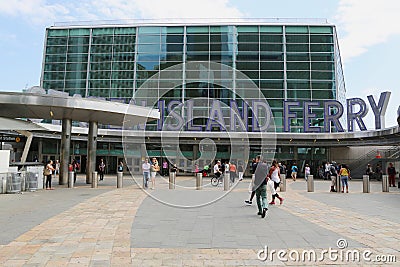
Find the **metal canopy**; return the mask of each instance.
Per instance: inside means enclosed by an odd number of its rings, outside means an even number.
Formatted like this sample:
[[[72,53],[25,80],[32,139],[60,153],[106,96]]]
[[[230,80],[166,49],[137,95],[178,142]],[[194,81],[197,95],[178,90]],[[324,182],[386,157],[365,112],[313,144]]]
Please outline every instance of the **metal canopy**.
[[[143,123],[150,120],[159,119],[160,115],[157,109],[143,107],[96,99],[82,98],[26,93],[22,93],[0,92],[0,116],[10,118],[54,119],[56,120],[69,119],[76,121],[80,121],[87,122],[91,121],[109,125],[121,125],[128,119],[131,125]]]
[[[3,131],[18,131],[23,130],[27,131],[40,130],[45,130],[47,129],[34,123],[16,119],[6,118],[0,117],[0,130]]]

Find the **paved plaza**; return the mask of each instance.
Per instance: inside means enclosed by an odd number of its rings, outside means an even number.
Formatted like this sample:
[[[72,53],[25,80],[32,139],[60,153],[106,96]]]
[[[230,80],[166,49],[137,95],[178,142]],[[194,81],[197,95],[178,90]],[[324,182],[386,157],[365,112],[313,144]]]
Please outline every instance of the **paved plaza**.
[[[258,216],[255,200],[251,206],[245,205],[244,200],[249,198],[248,185],[250,180],[246,179],[238,183],[228,192],[223,191],[223,186],[211,187],[208,177],[203,179],[203,190],[196,190],[195,177],[178,177],[176,189],[170,190],[166,179],[158,178],[155,190],[141,190],[132,177],[124,176],[124,188],[116,189],[116,176],[106,176],[97,189],[92,189],[81,176],[73,190],[56,184],[54,190],[41,190],[19,194],[0,194],[0,266],[249,266],[356,265],[381,266],[385,265],[398,266],[400,261],[400,189],[391,187],[389,193],[382,193],[381,183],[371,182],[371,193],[362,193],[362,180],[350,180],[350,193],[329,193],[329,181],[315,180],[315,192],[308,193],[306,182],[300,178],[295,182],[287,179],[287,191],[280,194],[284,197],[284,204],[271,206],[265,219]],[[142,177],[135,177],[139,184]]]

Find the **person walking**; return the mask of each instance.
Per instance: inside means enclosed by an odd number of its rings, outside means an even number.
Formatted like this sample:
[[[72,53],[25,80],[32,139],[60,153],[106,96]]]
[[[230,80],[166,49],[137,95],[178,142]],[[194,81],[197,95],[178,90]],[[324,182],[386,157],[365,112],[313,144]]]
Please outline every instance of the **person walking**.
[[[58,174],[59,176],[60,170],[60,164],[59,160],[56,160],[55,163],[55,177],[56,179]]]
[[[163,176],[167,176],[168,174],[168,163],[165,159],[162,165],[162,174]]]
[[[291,176],[294,182],[295,180],[296,182],[298,168],[297,167],[296,163],[293,163],[291,170]]]
[[[310,168],[308,164],[306,164],[305,167],[304,171],[305,169],[305,181],[309,180],[308,179],[309,174],[310,176]]]
[[[157,172],[161,169],[160,168],[157,160],[155,157],[152,159],[152,163],[150,169],[150,173],[152,185],[151,189],[155,190],[155,180]]]
[[[368,175],[370,180],[373,178],[373,174],[374,174],[371,164],[368,164],[367,167],[366,171],[366,175]]]
[[[144,163],[142,164],[143,178],[143,184],[144,188],[148,189],[148,181],[150,177],[150,169],[151,167],[148,159],[146,158]]]
[[[339,173],[342,183],[342,191],[340,192],[344,193],[344,188],[346,188],[346,193],[348,193],[348,180],[350,177],[350,170],[349,170],[347,165],[343,164],[342,163],[342,167],[339,172]]]
[[[393,187],[396,187],[395,182],[396,169],[395,168],[393,164],[394,163],[389,163],[389,167],[387,169],[387,173],[389,177],[389,187],[393,185]]]
[[[280,204],[284,203],[283,202],[283,200],[276,191],[280,184],[280,169],[277,161],[275,160],[274,160],[270,169],[269,170],[268,177],[273,181],[274,185],[274,191],[273,190],[272,201],[268,204],[273,205],[275,204],[275,198],[277,198],[280,200]]]
[[[229,167],[230,179],[233,184],[235,181],[236,176],[237,172],[237,170],[236,166],[233,162],[229,164]]]
[[[243,166],[244,165],[240,164],[238,166],[238,171],[239,181],[242,181],[243,179],[243,172],[244,174]]]
[[[52,185],[52,174],[55,169],[53,166],[53,161],[51,160],[49,160],[45,168],[44,173],[46,177],[46,183],[45,181],[46,190],[53,190]]]
[[[261,163],[257,164],[257,167],[255,171],[255,178],[253,187],[253,191],[255,191],[257,205],[258,211],[257,215],[261,215],[262,218],[265,218],[266,214],[268,210],[267,191],[267,182],[268,178],[267,176],[268,170],[268,166],[265,160]],[[258,158],[258,163],[261,159],[261,156],[257,156]]]
[[[98,168],[99,168],[99,179],[100,181],[104,180],[104,178],[105,166],[106,166],[104,162],[103,158],[101,158]]]
[[[248,205],[252,205],[252,201],[256,193],[255,190],[254,186],[255,180],[254,176],[260,159],[260,156],[258,156],[252,161],[251,168],[252,178],[249,185],[249,190],[251,193],[249,200],[245,200],[245,203]]]

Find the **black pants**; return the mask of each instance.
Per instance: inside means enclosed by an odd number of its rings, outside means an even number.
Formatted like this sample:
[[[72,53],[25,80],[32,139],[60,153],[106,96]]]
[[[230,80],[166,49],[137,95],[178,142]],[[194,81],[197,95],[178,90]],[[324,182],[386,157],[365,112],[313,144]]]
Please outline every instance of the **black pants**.
[[[274,181],[274,187],[275,191],[279,186],[281,184]],[[272,195],[272,201],[276,200],[275,199],[275,197],[278,197],[279,199],[279,196],[277,192],[275,193],[277,194]]]
[[[51,175],[47,175],[46,178],[46,188],[51,188],[52,180],[52,175],[50,174]]]
[[[99,171],[99,179],[102,180],[104,179],[104,171]]]

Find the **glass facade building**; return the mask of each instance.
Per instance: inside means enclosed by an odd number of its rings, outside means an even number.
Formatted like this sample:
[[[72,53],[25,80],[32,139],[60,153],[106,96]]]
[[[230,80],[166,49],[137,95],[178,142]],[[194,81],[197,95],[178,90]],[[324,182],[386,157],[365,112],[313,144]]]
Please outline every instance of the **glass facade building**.
[[[44,89],[52,89],[67,92],[71,95],[79,94],[85,97],[98,97],[113,101],[129,103],[138,88],[150,77],[171,66],[194,61],[211,61],[226,65],[243,73],[257,85],[273,110],[277,132],[281,132],[283,128],[283,101],[319,101],[335,99],[345,104],[345,89],[336,34],[335,26],[325,23],[314,25],[274,24],[263,25],[258,24],[146,26],[137,25],[133,27],[126,25],[79,27],[51,27],[47,29],[41,85]],[[183,101],[195,97],[205,97],[222,99],[227,101],[233,98],[232,94],[220,86],[207,83],[187,83],[183,72],[173,76],[180,78],[181,88],[176,88],[161,98],[167,101],[179,99]],[[303,129],[302,109],[298,109],[298,119],[292,122],[291,131],[300,133]],[[323,122],[323,106],[314,110],[317,115],[314,122],[317,126]]]
[[[298,101],[302,103],[308,101],[321,101],[321,106],[312,108],[316,116],[311,122],[315,126],[322,126],[324,117],[323,100],[337,100],[346,106],[345,87],[335,26],[325,21],[289,21],[279,20],[274,22],[266,21],[245,21],[217,23],[174,23],[86,25],[57,25],[46,28],[44,56],[41,80],[41,87],[66,92],[70,95],[78,94],[84,97],[96,97],[119,102],[129,103],[141,86],[151,77],[166,69],[181,65],[171,80],[164,78],[158,82],[180,84],[160,97],[164,102],[163,106],[154,106],[166,110],[169,103],[177,100],[183,103],[191,98],[202,97],[210,99],[216,98],[228,104],[231,99],[236,99],[234,93],[223,86],[207,81],[192,82],[186,81],[185,64],[198,61],[206,62],[215,62],[241,72],[256,85],[271,107],[277,132],[283,132],[284,101]],[[295,119],[291,120],[290,132],[303,133],[303,111],[301,103]],[[240,81],[233,77],[229,77],[232,88]],[[157,124],[148,124],[148,129],[157,131]],[[196,124],[204,126],[206,122],[200,119]],[[277,148],[283,155],[287,148]],[[307,152],[309,148],[301,148]]]

